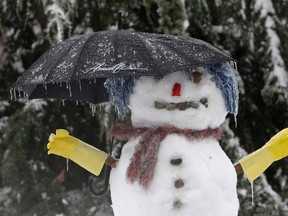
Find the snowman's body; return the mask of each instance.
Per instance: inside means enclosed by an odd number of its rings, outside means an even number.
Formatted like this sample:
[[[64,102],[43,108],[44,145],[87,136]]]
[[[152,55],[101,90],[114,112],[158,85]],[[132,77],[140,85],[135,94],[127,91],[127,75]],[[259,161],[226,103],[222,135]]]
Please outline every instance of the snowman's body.
[[[136,182],[130,183],[126,178],[127,169],[134,154],[135,148],[139,143],[139,137],[132,138],[124,145],[121,157],[116,168],[112,170],[110,180],[112,205],[115,216],[236,216],[238,211],[238,202],[236,188],[236,173],[231,162],[221,148],[217,140],[211,137],[188,140],[184,135],[169,134],[162,141],[158,153],[158,157],[152,181],[147,189]],[[223,122],[227,113],[221,92],[211,79],[211,75],[200,69],[201,75],[201,81],[196,83],[192,81],[182,72],[170,74],[160,80],[149,77],[142,77],[137,81],[130,99],[131,119],[134,127],[157,127],[165,125],[172,125],[182,129],[202,130],[219,127]],[[169,103],[194,102],[199,104],[197,108],[188,108],[184,110],[171,110],[155,108],[155,101],[165,104]],[[180,84],[181,88],[176,95],[171,92],[175,83]],[[206,97],[206,106],[198,101]]]

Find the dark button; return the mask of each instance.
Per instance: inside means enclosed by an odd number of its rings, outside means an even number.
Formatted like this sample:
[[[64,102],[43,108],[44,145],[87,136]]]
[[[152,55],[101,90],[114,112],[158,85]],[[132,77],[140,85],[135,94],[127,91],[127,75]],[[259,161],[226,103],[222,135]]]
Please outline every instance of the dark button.
[[[173,204],[173,207],[178,209],[182,207],[183,205],[181,201],[179,200],[175,200]]]
[[[171,159],[170,163],[173,165],[177,166],[181,164],[182,163],[182,159],[180,158],[176,158],[178,159]]]
[[[184,186],[184,181],[181,179],[179,179],[174,182],[175,188],[180,188]]]

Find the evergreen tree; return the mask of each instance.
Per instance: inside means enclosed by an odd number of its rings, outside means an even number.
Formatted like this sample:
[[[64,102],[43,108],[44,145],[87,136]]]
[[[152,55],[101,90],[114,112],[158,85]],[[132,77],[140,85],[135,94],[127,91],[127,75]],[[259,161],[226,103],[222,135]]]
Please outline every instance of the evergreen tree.
[[[240,93],[240,105],[236,128],[233,116],[229,116],[224,125],[225,135],[221,145],[234,163],[248,153],[257,149],[279,130],[287,126],[288,105],[287,84],[288,44],[287,16],[288,0],[271,1],[251,0],[234,1],[214,0],[175,0],[171,1],[153,0],[111,1],[89,0],[65,1],[56,0],[2,0],[0,4],[0,171],[0,215],[53,215],[57,214],[74,215],[96,215],[101,214],[112,215],[110,207],[109,194],[101,199],[93,198],[87,190],[87,184],[90,174],[70,161],[70,171],[66,172],[66,161],[56,156],[47,156],[45,147],[49,133],[58,128],[66,128],[77,137],[102,149],[107,150],[106,130],[111,126],[113,117],[109,110],[98,110],[94,118],[88,105],[68,102],[63,106],[61,101],[47,101],[41,100],[25,104],[25,100],[10,100],[10,87],[20,74],[50,47],[62,40],[76,34],[81,34],[113,28],[117,28],[117,12],[122,9],[124,13],[123,28],[140,31],[193,36],[206,41],[231,55],[237,62]],[[269,168],[265,174],[254,182],[254,204],[251,203],[251,185],[244,176],[238,176],[238,191],[240,203],[239,215],[288,215],[287,199],[288,160],[284,159]],[[103,183],[103,175],[96,183],[95,187]]]

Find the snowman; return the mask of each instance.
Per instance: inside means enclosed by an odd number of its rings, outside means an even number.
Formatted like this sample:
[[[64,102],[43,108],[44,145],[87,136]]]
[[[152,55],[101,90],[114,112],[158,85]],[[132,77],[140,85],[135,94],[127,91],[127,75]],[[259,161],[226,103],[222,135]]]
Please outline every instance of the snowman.
[[[243,171],[251,182],[258,177],[273,161],[281,159],[288,154],[287,145],[288,130],[286,129],[280,132],[275,136],[262,148],[242,159],[234,166],[219,145],[222,133],[221,126],[228,112],[237,115],[238,99],[238,91],[234,68],[227,62],[197,67],[188,70],[171,73],[162,77],[149,76],[109,78],[105,84],[111,102],[117,109],[119,114],[124,115],[130,108],[131,114],[131,123],[124,125],[115,125],[111,130],[111,136],[127,141],[122,150],[120,160],[116,159],[72,136],[66,130],[60,129],[50,136],[48,146],[48,154],[55,154],[72,160],[95,175],[99,175],[105,163],[113,167],[110,176],[110,182],[112,205],[115,216],[213,216],[237,216],[239,205],[236,191],[237,173]]]

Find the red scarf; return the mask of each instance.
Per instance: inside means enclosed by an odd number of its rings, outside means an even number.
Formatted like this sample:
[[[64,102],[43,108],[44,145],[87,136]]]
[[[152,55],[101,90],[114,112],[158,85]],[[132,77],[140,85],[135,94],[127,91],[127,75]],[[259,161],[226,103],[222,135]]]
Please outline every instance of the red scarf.
[[[168,125],[160,127],[144,128],[134,128],[131,123],[129,124],[116,124],[111,128],[110,135],[119,139],[127,141],[131,138],[136,138],[140,136],[139,142],[135,148],[135,152],[132,158],[126,174],[129,181],[133,183],[137,180],[142,187],[147,188],[151,182],[153,177],[154,172],[157,161],[159,148],[161,143],[166,136],[170,134],[176,134],[184,136],[189,140],[198,139],[209,138],[213,138],[220,141],[222,134],[222,130],[219,128],[212,129],[210,128],[203,130],[180,129],[174,126]]]

